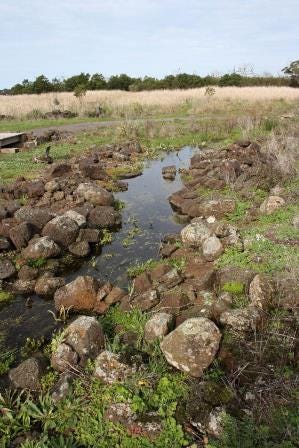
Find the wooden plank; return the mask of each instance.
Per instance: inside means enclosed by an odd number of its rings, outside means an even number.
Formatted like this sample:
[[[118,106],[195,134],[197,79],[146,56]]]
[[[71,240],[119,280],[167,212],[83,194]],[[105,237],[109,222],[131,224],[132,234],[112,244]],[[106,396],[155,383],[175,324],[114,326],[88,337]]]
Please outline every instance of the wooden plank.
[[[22,143],[23,139],[24,133],[0,133],[0,148],[3,147],[13,144],[17,144]]]

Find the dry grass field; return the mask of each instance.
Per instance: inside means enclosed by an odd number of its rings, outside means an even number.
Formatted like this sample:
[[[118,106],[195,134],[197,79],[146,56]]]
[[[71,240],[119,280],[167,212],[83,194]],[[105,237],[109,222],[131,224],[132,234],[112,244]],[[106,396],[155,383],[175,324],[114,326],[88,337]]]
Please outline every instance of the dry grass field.
[[[81,116],[87,116],[94,111],[98,105],[102,108],[105,116],[131,118],[147,115],[152,116],[161,114],[208,113],[212,114],[216,113],[241,112],[258,113],[262,109],[263,113],[279,112],[287,110],[287,106],[299,102],[299,89],[284,87],[216,87],[212,96],[206,94],[206,88],[202,88],[183,90],[162,90],[137,92],[115,91],[89,91],[81,98],[76,98],[72,92],[52,93],[33,95],[0,96],[0,115],[11,116],[18,119],[41,118],[42,114],[55,110],[69,110]]]

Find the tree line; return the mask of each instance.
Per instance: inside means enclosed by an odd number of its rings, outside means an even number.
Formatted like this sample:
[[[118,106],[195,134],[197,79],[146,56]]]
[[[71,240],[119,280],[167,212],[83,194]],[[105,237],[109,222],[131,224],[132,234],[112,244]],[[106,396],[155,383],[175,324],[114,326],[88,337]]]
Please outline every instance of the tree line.
[[[24,94],[39,94],[49,92],[73,92],[77,89],[86,90],[113,90],[138,91],[164,89],[184,89],[209,86],[236,86],[240,87],[245,86],[288,86],[299,87],[298,79],[290,71],[290,67],[283,69],[284,73],[290,76],[253,76],[243,75],[236,73],[225,74],[221,76],[208,75],[203,77],[193,74],[182,73],[175,75],[168,75],[161,79],[147,76],[140,78],[132,77],[126,74],[114,75],[108,78],[99,73],[91,74],[83,72],[65,79],[61,79],[55,78],[50,80],[44,75],[37,76],[34,82],[26,79],[10,88],[0,91],[0,94],[9,94],[13,95]]]

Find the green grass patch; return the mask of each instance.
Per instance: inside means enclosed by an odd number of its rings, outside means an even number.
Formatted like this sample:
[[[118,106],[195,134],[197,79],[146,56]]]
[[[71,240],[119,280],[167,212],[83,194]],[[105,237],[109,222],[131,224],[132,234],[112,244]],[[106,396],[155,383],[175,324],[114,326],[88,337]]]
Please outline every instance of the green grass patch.
[[[0,293],[0,304],[3,303],[4,303],[8,302],[14,298],[14,295],[12,293],[5,291],[1,290]]]
[[[151,270],[157,266],[162,263],[161,261],[152,259],[150,259],[145,262],[141,263],[137,263],[133,265],[130,266],[127,270],[127,274],[129,278],[134,278],[146,271]]]
[[[245,287],[244,283],[243,283],[235,281],[233,282],[228,282],[226,283],[222,286],[222,290],[223,292],[227,292],[233,295],[239,295],[243,294]]]

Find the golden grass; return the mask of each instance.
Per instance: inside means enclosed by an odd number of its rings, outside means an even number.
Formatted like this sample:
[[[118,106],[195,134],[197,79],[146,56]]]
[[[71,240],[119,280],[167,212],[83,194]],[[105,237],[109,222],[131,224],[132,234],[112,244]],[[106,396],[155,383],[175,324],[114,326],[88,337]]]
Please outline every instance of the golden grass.
[[[257,106],[262,104],[264,111],[273,101],[292,102],[299,102],[299,90],[288,87],[225,87],[221,88],[217,87],[213,97],[206,97],[204,88],[181,90],[162,90],[138,92],[112,91],[88,91],[85,97],[79,99],[74,96],[72,92],[52,93],[33,95],[0,96],[0,114],[9,115],[18,118],[24,118],[36,111],[43,113],[56,109],[73,111],[80,115],[86,115],[100,105],[104,110],[106,116],[117,117],[134,117],[146,114],[150,115],[168,113],[195,113],[206,112],[215,113],[232,109]]]

